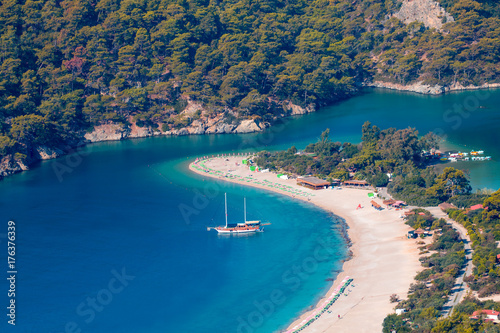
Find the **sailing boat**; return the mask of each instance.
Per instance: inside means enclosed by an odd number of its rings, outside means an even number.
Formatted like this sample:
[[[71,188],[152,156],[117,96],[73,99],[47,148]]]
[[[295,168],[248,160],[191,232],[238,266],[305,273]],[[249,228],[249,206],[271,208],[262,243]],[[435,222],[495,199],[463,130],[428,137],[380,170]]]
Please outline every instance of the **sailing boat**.
[[[263,232],[263,225],[269,225],[267,224],[262,224],[260,220],[250,221],[246,221],[246,197],[244,200],[244,223],[228,224],[227,215],[227,195],[225,192],[225,222],[226,222],[225,226],[212,227],[208,227],[207,230],[209,231],[213,229],[222,234],[243,234],[248,233]]]

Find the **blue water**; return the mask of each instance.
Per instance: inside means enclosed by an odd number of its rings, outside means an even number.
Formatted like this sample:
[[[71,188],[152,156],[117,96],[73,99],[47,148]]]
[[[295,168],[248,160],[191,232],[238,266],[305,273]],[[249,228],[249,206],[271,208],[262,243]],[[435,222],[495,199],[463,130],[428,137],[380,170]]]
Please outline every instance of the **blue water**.
[[[366,119],[381,127],[416,127],[422,133],[441,128],[447,137],[446,145],[459,149],[482,149],[494,157],[494,161],[462,165],[469,169],[475,188],[500,188],[498,130],[500,91],[490,91],[488,96],[470,92],[434,97],[372,90],[364,95],[305,116],[287,120],[264,133],[244,135],[221,135],[142,139],[91,145],[70,156],[42,163],[30,171],[7,178],[0,183],[0,257],[3,275],[7,272],[4,234],[10,219],[16,221],[17,235],[16,332],[148,332],[272,332],[286,327],[292,318],[314,303],[329,286],[347,255],[346,245],[341,233],[342,223],[334,216],[313,206],[264,191],[207,179],[187,172],[187,164],[194,156],[242,150],[280,149],[295,145],[299,148],[316,139],[325,128],[330,127],[332,140],[359,142],[361,126]],[[245,237],[222,237],[206,230],[206,226],[223,223],[223,192],[228,194],[229,218],[235,220],[242,219],[243,196],[247,196],[248,218],[268,220],[272,223],[264,233]],[[455,105],[466,105],[476,98],[482,107],[460,115],[461,123],[448,111]],[[1,279],[0,287],[0,307],[5,309],[8,301],[6,279]],[[11,328],[2,313],[1,332]],[[206,194],[207,200],[201,199],[200,193]]]

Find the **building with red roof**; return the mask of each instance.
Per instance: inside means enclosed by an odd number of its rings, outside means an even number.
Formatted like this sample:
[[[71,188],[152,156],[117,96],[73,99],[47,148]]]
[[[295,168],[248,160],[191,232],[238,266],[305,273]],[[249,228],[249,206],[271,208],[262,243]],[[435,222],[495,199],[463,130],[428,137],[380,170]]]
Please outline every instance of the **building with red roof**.
[[[499,318],[500,312],[492,310],[478,310],[474,312],[473,312],[472,316],[469,317],[472,319],[480,319],[481,317],[485,319],[486,320],[492,321],[496,321],[500,319]]]
[[[483,205],[481,204],[476,204],[478,205],[471,206],[470,209],[471,211],[480,209],[484,209]]]

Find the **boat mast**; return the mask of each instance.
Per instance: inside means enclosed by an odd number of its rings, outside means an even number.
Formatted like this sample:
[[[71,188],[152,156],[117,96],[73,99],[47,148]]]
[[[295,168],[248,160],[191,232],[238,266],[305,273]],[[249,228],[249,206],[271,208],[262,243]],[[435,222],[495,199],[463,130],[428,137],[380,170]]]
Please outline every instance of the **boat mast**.
[[[247,222],[246,217],[246,197],[244,197],[244,220],[245,224]]]
[[[225,226],[227,229],[227,193],[225,193],[225,224],[226,222]]]

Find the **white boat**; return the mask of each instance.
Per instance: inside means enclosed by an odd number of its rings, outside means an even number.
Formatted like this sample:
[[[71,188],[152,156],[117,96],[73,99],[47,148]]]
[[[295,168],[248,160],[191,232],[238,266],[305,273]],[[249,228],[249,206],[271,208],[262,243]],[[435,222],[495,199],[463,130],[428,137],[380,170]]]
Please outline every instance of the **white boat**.
[[[246,221],[246,197],[244,200],[244,223],[228,224],[227,213],[227,194],[225,194],[225,226],[211,227],[206,228],[209,232],[212,228],[221,234],[245,234],[259,232],[263,232],[263,225],[269,225],[267,224],[262,224],[261,221],[256,220],[254,221]]]

